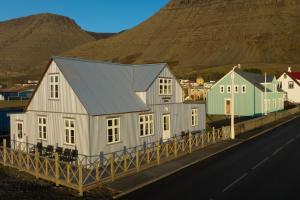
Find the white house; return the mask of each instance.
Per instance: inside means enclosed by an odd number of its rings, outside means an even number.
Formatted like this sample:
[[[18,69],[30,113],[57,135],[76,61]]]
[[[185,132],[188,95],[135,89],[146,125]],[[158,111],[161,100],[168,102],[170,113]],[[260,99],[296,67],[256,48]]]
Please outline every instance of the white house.
[[[292,73],[291,68],[289,68],[288,71],[283,73],[278,79],[278,87],[285,91],[287,95],[286,100],[293,103],[300,103],[300,72],[293,72]]]
[[[11,139],[21,142],[35,143],[42,141],[44,146],[51,145],[78,150],[80,154],[89,155],[97,155],[101,152],[105,153],[120,150],[126,147],[132,147],[162,140],[166,140],[173,136],[186,132],[199,131],[205,129],[205,104],[183,102],[183,93],[182,88],[168,68],[167,64],[127,65],[60,57],[53,57],[35,91],[25,112],[11,115]]]

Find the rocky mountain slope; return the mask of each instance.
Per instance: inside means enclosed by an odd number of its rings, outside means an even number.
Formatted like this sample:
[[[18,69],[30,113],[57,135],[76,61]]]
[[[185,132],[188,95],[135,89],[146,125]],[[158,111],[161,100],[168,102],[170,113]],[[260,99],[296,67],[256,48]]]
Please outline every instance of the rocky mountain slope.
[[[265,67],[270,71],[275,70],[281,70],[287,66],[300,64],[300,0],[172,0],[154,16],[134,28],[114,37],[82,45],[64,54],[74,56],[93,59],[110,60],[115,62],[130,63],[169,62],[177,76],[209,69],[215,70],[224,69],[224,66],[230,67],[234,64],[240,63],[244,66]],[[222,68],[212,68],[218,66]]]
[[[79,27],[72,19],[62,16],[50,14],[40,14],[31,16],[0,22],[0,82],[5,81],[11,81],[30,78],[38,79],[43,71],[50,57],[54,55],[58,55],[79,45],[89,42],[96,41],[96,39]]]

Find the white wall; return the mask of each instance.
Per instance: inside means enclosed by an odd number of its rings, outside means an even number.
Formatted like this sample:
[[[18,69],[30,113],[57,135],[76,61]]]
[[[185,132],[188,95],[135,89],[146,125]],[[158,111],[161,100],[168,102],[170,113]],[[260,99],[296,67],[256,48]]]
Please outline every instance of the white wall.
[[[287,74],[286,78],[284,78],[284,72],[277,80],[282,82],[282,90],[286,92],[287,92],[287,97],[288,101],[298,103],[300,103],[300,87],[295,81],[294,83],[294,89],[289,89],[288,87],[288,83],[289,81],[293,81],[295,80],[291,79]]]

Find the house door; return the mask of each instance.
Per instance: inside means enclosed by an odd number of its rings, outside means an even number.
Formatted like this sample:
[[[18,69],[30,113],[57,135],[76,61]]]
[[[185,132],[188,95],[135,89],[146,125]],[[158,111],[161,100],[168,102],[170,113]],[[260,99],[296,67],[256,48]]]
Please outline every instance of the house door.
[[[22,149],[27,145],[24,142],[25,138],[24,137],[24,125],[23,121],[17,121],[16,124],[17,128],[16,126],[17,130],[16,141],[16,148],[20,148],[19,147]]]
[[[164,114],[163,113],[162,118],[163,133],[162,136],[163,140],[168,140],[170,137],[170,114]]]
[[[225,102],[225,115],[230,115],[231,113],[231,100],[230,99],[226,99]]]

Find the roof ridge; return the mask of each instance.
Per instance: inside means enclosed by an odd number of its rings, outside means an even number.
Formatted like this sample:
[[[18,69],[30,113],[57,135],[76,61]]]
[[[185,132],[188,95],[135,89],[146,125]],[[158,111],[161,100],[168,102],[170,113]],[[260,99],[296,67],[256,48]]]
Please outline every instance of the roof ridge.
[[[51,58],[55,60],[56,59],[60,59],[71,60],[85,62],[95,63],[110,64],[113,66],[113,65],[118,66],[126,66],[130,67],[134,68],[133,67],[141,66],[158,65],[167,65],[167,63],[153,63],[137,64],[130,64],[116,63],[108,61],[95,60],[91,59],[85,59],[76,57],[60,56],[52,56]]]

